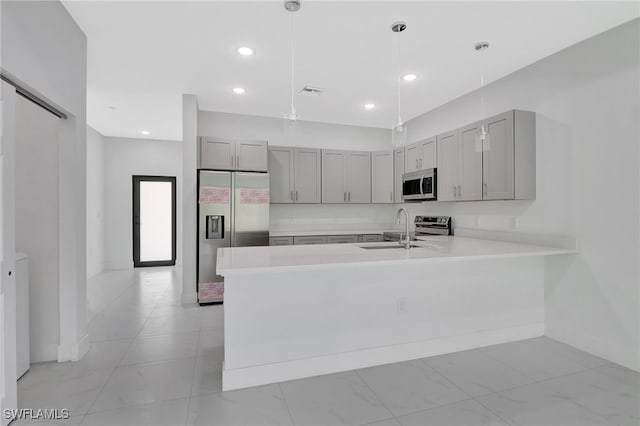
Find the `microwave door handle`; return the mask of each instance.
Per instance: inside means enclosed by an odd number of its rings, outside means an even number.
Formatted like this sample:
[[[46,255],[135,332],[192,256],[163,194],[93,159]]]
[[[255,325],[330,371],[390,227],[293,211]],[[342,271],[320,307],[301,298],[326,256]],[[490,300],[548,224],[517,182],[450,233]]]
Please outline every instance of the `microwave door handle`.
[[[423,191],[423,181],[425,177],[423,176],[421,176],[420,179],[420,183],[419,187],[420,195],[424,196],[425,195]]]

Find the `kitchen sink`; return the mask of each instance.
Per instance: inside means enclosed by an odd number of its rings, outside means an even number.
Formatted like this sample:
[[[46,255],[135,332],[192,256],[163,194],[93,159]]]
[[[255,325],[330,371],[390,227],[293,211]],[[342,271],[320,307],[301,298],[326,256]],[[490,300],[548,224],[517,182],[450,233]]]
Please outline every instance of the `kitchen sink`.
[[[392,249],[403,249],[406,247],[397,243],[393,244],[378,245],[370,246],[358,246],[361,248],[367,250],[373,250]],[[413,244],[409,246],[413,248],[416,247],[420,247],[420,246]]]

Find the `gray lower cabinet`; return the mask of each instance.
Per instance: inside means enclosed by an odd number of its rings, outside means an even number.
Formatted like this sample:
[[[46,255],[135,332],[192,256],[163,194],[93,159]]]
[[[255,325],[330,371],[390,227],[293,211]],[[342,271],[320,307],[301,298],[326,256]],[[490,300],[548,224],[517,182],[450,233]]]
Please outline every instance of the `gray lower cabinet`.
[[[361,234],[360,237],[359,241],[362,242],[382,242],[383,238],[381,234]]]
[[[269,245],[272,246],[293,245],[294,243],[294,238],[290,236],[285,236],[283,237],[270,237],[269,240]]]
[[[325,236],[294,236],[293,239],[293,244],[296,245],[303,245],[322,244],[326,244],[327,242],[327,237]]]
[[[332,244],[351,243],[355,243],[359,242],[359,235],[355,234],[356,235],[330,235],[326,237],[327,239],[327,244]]]

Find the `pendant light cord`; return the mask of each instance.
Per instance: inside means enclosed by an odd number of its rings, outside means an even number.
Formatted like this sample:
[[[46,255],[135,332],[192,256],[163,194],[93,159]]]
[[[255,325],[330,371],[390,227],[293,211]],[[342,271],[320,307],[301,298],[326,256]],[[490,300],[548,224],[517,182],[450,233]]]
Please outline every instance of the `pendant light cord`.
[[[397,81],[398,113],[398,125],[402,125],[401,112],[401,79],[400,75],[401,71],[401,66],[400,62],[401,58],[401,32],[398,32],[397,49]]]
[[[294,22],[294,13],[290,11],[291,17],[291,24],[290,28],[291,32],[291,112],[294,117],[295,115],[294,97],[295,89],[295,81],[294,83],[295,75],[295,46],[294,39],[295,41]]]
[[[485,119],[484,100],[484,53],[485,49],[483,48],[480,52],[480,84],[481,112],[481,122],[482,130],[484,130]]]

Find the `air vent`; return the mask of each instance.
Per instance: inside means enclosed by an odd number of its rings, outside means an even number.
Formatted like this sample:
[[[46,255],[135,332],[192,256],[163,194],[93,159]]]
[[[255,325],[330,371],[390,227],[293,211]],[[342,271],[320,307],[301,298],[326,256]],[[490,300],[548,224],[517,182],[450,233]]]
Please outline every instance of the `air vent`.
[[[324,91],[324,89],[317,87],[309,86],[305,86],[300,92],[305,95],[312,96],[320,96]]]

